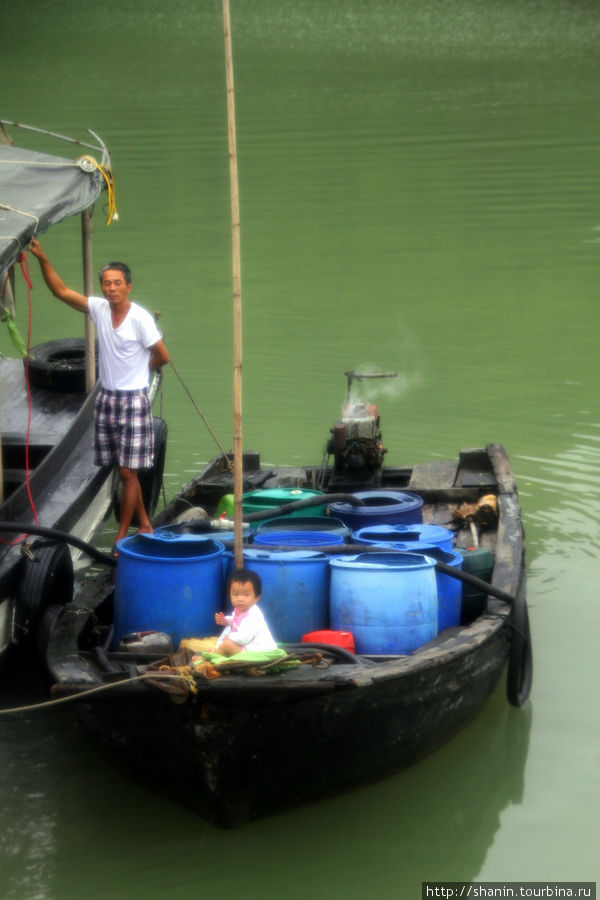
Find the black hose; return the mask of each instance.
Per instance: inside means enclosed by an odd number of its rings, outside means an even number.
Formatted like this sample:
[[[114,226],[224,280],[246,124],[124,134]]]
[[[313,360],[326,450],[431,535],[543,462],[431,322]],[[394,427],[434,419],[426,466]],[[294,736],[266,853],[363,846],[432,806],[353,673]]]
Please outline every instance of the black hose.
[[[436,561],[435,565],[436,571],[451,576],[460,581],[474,586],[494,597],[502,601],[511,605],[515,603],[515,598],[510,594],[502,590],[470,573],[449,565],[440,561]]]
[[[44,526],[15,522],[0,522],[0,532],[9,532],[17,534],[28,534],[50,538],[59,542],[70,544],[84,552],[96,561],[111,566],[116,566],[117,560],[113,557],[101,552],[90,544],[74,536],[56,529]]]
[[[303,650],[309,651],[314,650],[325,652],[337,657],[347,663],[364,665],[365,661],[361,656],[360,658],[350,651],[339,645],[323,643],[324,642],[291,642],[282,645],[286,652],[291,652]]]
[[[470,573],[449,565],[440,561],[435,561],[436,571],[454,578],[460,581],[474,586],[492,596],[511,605],[515,603],[515,598],[510,594]],[[412,552],[376,545],[335,544],[329,545],[302,546],[302,550],[317,551],[331,555],[350,555],[371,553],[375,554],[379,553],[388,554]],[[262,548],[265,552],[276,551],[284,551],[299,550],[298,546],[286,545],[266,545]],[[226,547],[234,546],[232,541],[223,541]],[[214,535],[215,540],[220,540],[216,531]],[[424,550],[422,555],[427,555]]]

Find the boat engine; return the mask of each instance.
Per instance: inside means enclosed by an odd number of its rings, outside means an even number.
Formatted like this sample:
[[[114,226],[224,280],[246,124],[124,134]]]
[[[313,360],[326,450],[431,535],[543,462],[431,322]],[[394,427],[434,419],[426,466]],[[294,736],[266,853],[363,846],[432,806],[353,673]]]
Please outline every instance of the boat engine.
[[[381,468],[387,449],[383,448],[379,414],[376,405],[368,402],[351,401],[352,383],[355,380],[396,377],[396,373],[387,373],[369,374],[350,371],[345,373],[348,380],[348,390],[347,401],[343,409],[342,419],[333,426],[326,448],[328,454],[333,456],[336,471],[357,473],[366,470],[373,472]]]
[[[344,407],[341,421],[336,423],[331,430],[332,435],[327,446],[327,452],[334,457],[336,471],[366,469],[373,470],[381,467],[386,450],[383,446],[380,428],[380,418],[375,404],[348,404]]]

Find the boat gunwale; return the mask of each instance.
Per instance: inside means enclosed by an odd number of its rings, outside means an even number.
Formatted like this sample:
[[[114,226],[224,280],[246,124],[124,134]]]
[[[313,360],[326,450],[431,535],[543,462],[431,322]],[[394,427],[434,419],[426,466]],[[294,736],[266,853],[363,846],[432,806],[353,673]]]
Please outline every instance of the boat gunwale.
[[[508,605],[496,601],[499,608],[491,612],[484,612],[471,624],[446,630],[454,632],[446,636],[442,631],[432,640],[409,655],[388,656],[379,662],[374,655],[357,656],[358,660],[365,660],[352,668],[344,667],[344,673],[336,672],[335,665],[304,680],[294,679],[292,691],[299,691],[301,687],[309,689],[318,684],[332,684],[335,689],[359,687],[422,673],[444,664],[452,664],[480,653],[486,644],[497,638],[499,632],[508,626],[511,611]],[[157,659],[143,667],[143,673],[132,672],[139,663],[135,653],[126,661],[119,652],[119,662],[123,662],[122,677],[115,681],[115,673],[106,673],[106,681],[99,667],[90,668],[89,654],[83,655],[84,651],[77,651],[71,642],[70,666],[78,659],[88,678],[84,681],[59,681],[61,691],[80,693],[98,685],[114,681],[122,690],[156,690],[155,686],[140,679],[142,673],[151,683],[153,672],[146,667],[162,661],[167,663],[168,657]],[[217,679],[196,681],[203,700],[238,691],[241,684],[249,690],[254,685],[262,692],[281,692],[283,697],[290,682],[285,682],[285,674],[272,674],[256,679],[244,674],[224,673]],[[86,627],[80,609],[65,610],[63,614],[74,613],[80,632]],[[117,655],[108,651],[106,655],[110,663]],[[97,678],[97,683],[89,680],[91,671]],[[503,667],[508,654],[508,649],[502,662]],[[93,617],[93,612],[89,610],[89,618]]]
[[[479,653],[486,644],[495,639],[501,630],[510,628],[511,608],[508,603],[488,597],[487,609],[471,623],[440,632],[434,639],[408,655],[391,656],[379,661],[366,655],[364,665],[358,664],[352,672],[336,673],[334,665],[327,673],[314,675],[302,681],[294,680],[294,686],[304,685],[307,689],[319,683],[334,683],[339,690],[344,686],[351,687],[354,681],[363,685],[369,682],[380,682],[404,677],[433,669],[443,663],[453,664],[458,660]],[[499,514],[497,541],[511,550],[502,569],[494,567],[491,584],[516,597],[524,588],[524,567],[523,532],[519,509],[513,474],[504,448],[497,444],[488,444],[484,451],[460,451],[462,452],[486,452],[498,480]],[[247,676],[225,673],[217,680],[200,682],[202,698],[217,697],[239,690],[239,684],[251,681]],[[223,471],[224,463],[222,457],[214,457],[179,493],[167,506],[167,510],[190,489],[213,475],[216,469]],[[62,689],[71,688],[75,693],[91,687],[89,661],[81,659],[81,664],[86,670],[86,679],[82,682],[72,681],[73,668],[64,680],[60,679]],[[149,685],[140,680],[132,681],[124,668],[123,679],[118,682],[121,688],[149,689]],[[285,678],[268,675],[269,683],[260,678],[261,684],[271,683],[272,687],[265,690],[285,693]],[[71,635],[71,651],[75,651],[78,635]],[[509,640],[501,663],[503,667],[508,657]],[[103,673],[98,669],[95,673],[99,683],[103,683]],[[136,666],[136,656],[132,653],[129,669]],[[79,617],[77,633],[83,632],[84,624]],[[164,512],[156,518],[164,521]],[[109,661],[112,657],[111,651],[106,652]],[[402,471],[411,471],[408,466]]]

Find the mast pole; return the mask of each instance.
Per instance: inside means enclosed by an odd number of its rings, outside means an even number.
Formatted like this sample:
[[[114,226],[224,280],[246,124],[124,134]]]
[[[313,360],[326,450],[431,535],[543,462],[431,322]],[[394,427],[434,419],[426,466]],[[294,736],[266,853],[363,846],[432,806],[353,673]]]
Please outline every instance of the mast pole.
[[[243,475],[242,424],[242,317],[241,272],[239,196],[236,138],[235,105],[231,27],[229,0],[223,0],[223,13],[227,99],[228,140],[229,146],[232,241],[233,305],[233,428],[234,450],[234,552],[235,568],[243,567],[243,554],[242,541],[243,537],[242,506]]]
[[[93,282],[92,231],[93,231],[91,209],[86,209],[81,214],[83,273],[83,285],[85,297],[90,296],[93,292]],[[96,379],[95,348],[94,327],[89,315],[85,315],[85,375],[86,393],[92,392]]]

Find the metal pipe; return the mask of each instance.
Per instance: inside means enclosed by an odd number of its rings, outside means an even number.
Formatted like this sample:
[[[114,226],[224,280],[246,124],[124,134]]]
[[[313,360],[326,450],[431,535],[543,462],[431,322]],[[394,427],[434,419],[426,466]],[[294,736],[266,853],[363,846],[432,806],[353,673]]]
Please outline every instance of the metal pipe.
[[[64,135],[15,121],[0,119],[0,125],[6,125],[19,128],[58,139],[90,149],[105,152],[106,148],[101,141],[102,146],[93,145]],[[98,136],[89,129],[86,130],[99,140]]]

